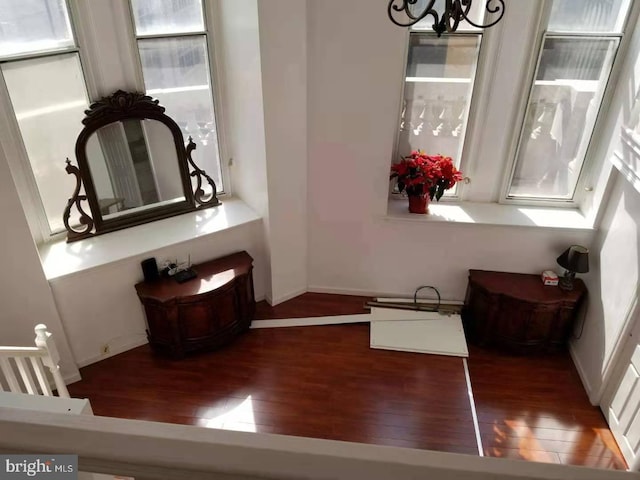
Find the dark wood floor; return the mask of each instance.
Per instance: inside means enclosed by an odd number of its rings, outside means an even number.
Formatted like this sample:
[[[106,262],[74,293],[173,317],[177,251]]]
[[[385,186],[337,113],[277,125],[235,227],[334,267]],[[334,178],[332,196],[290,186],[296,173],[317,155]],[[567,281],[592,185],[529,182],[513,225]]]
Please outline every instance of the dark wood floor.
[[[368,324],[252,330],[224,349],[175,361],[153,356],[147,345],[82,369],[83,380],[70,386],[72,396],[89,398],[96,415],[132,418],[209,427],[275,433],[472,454],[478,454],[462,364],[459,358],[374,350],[370,349]],[[485,455],[618,469],[627,468],[599,410],[590,405],[568,354],[548,357],[512,357],[471,346],[469,364]],[[361,313],[365,298],[314,294],[307,294],[273,308],[263,302],[258,305],[257,317],[261,319]]]

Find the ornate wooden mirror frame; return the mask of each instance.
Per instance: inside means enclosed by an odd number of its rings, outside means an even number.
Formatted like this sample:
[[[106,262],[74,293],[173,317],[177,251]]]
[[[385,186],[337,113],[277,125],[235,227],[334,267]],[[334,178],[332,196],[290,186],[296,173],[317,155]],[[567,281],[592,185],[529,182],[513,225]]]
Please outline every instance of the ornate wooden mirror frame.
[[[190,136],[185,148],[183,134],[176,122],[164,113],[165,108],[159,105],[159,101],[140,93],[119,91],[90,105],[82,122],[85,126],[78,137],[75,149],[78,166],[72,165],[70,159],[66,159],[66,172],[76,177],[76,185],[72,196],[68,201],[62,217],[67,231],[67,243],[188,212],[204,208],[220,205],[216,192],[216,186],[214,180],[195,164],[191,156],[196,147]],[[176,157],[185,200],[176,201],[168,204],[153,206],[129,213],[125,212],[113,218],[103,218],[87,155],[87,143],[91,135],[104,126],[126,120],[156,120],[164,124],[172,134],[176,150]],[[75,206],[79,214],[79,223],[70,223],[71,209]],[[203,188],[203,182],[207,182],[212,189],[212,193],[206,193]],[[88,202],[91,214],[87,214],[82,205],[83,200]],[[197,184],[192,187],[192,177]],[[83,186],[85,194],[80,194]]]

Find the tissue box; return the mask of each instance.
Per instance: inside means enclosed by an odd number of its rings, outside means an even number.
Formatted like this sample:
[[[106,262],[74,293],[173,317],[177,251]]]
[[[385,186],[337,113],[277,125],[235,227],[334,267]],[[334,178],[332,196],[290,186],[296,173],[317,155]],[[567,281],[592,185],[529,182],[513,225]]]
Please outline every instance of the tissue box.
[[[556,273],[550,270],[546,270],[542,272],[541,277],[544,285],[557,286],[559,281],[558,276]]]

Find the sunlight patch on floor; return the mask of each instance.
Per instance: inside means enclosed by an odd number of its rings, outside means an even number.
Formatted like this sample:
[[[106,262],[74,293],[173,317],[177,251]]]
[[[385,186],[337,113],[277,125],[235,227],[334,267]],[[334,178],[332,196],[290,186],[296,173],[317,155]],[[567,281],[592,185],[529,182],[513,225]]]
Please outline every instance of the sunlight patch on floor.
[[[232,409],[212,418],[201,419],[199,426],[206,428],[213,428],[238,431],[251,432],[257,432],[256,428],[253,405],[251,396],[249,396],[241,403]]]

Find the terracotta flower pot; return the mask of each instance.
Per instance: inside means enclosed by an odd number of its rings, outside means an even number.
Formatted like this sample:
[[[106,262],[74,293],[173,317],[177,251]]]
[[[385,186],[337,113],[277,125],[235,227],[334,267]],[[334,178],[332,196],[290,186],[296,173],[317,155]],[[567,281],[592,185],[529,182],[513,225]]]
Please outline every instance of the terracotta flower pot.
[[[428,214],[429,195],[425,194],[419,195],[408,195],[409,205],[409,212],[417,214]]]

